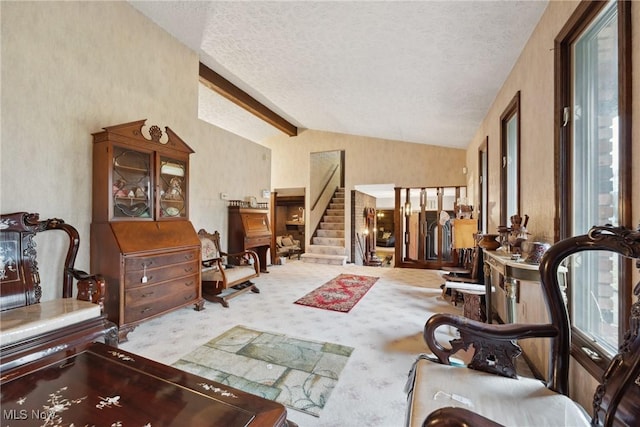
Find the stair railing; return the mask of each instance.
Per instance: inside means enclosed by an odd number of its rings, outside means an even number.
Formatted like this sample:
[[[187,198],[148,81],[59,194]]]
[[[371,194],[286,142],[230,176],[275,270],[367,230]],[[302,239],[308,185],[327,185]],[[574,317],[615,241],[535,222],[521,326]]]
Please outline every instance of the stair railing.
[[[336,164],[333,170],[328,178],[324,184],[322,189],[313,204],[311,208],[312,212],[313,211],[320,200],[325,193],[331,181],[339,167],[339,164]]]

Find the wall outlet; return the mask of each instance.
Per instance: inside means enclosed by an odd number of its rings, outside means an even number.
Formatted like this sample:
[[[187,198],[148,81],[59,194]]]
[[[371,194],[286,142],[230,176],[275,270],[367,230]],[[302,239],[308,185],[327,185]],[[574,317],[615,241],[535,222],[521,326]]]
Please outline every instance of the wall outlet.
[[[225,200],[229,200],[229,197],[228,193],[221,192],[220,195],[220,199]]]

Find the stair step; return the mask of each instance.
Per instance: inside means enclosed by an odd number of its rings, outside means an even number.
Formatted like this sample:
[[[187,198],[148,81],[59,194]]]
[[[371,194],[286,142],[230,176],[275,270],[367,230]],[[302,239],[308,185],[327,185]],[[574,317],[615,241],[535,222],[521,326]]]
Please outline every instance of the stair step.
[[[345,247],[326,245],[311,244],[306,247],[307,253],[317,254],[334,255],[345,255]]]
[[[302,262],[311,263],[323,264],[338,265],[346,265],[347,260],[347,256],[316,254],[306,253],[301,255]]]
[[[345,265],[348,258],[346,254],[345,241],[345,193],[344,189],[337,189],[334,194],[323,216],[322,222],[320,222],[319,228],[311,239],[311,243],[306,247],[306,253],[301,255],[301,259],[305,262],[324,264]]]
[[[342,216],[327,215],[323,216],[323,222],[332,223],[340,223],[344,224],[344,217]]]
[[[321,222],[320,225],[320,229],[329,230],[344,230],[344,221],[339,223],[337,222]]]
[[[313,237],[312,240],[312,244],[314,245],[337,246],[344,248],[345,246],[345,239],[343,238],[329,237],[323,237],[317,236],[319,237]]]
[[[343,229],[338,230],[326,229],[320,229],[318,230],[317,231],[317,237],[341,238],[345,238],[345,233]]]

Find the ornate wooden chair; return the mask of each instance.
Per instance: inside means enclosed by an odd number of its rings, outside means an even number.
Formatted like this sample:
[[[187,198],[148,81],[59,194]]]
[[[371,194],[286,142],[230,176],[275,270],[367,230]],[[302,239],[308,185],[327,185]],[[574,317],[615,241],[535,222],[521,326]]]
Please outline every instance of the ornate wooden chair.
[[[39,220],[38,213],[19,212],[0,216],[0,370],[4,378],[6,373],[26,364],[35,363],[54,353],[61,353],[68,356],[82,351],[93,342],[101,340],[113,346],[117,346],[117,330],[115,325],[108,321],[103,311],[105,283],[100,275],[90,275],[73,267],[79,247],[79,235],[76,229],[60,219]],[[51,230],[61,230],[69,237],[69,243],[65,258],[62,281],[53,284],[61,287],[62,297],[41,302],[42,291],[38,269],[36,246],[34,239],[37,233]],[[73,280],[77,279],[77,297],[73,298]]]
[[[202,247],[202,290],[204,298],[221,303],[224,307],[228,307],[228,300],[250,290],[255,293],[260,293],[259,289],[250,280],[260,275],[260,265],[258,254],[251,250],[230,254],[220,250],[220,235],[218,231],[211,234],[201,228],[198,233]]]
[[[446,282],[441,286],[444,298],[450,297],[451,300],[456,306],[459,301],[463,301],[463,308],[465,316],[477,320],[485,321],[487,317],[485,311],[485,304],[484,302],[486,290],[484,283],[484,277],[482,273],[483,257],[483,253],[482,249],[477,245],[470,249],[462,267],[442,267],[442,271],[447,271],[448,273],[441,275]]]
[[[465,251],[463,257],[463,264],[459,267],[442,267],[442,270],[448,272],[442,276],[445,280],[455,282],[477,284],[483,282],[482,269],[483,259],[482,254],[482,250],[478,245]]]
[[[568,397],[568,383],[570,352],[570,324],[558,276],[558,269],[566,257],[581,251],[610,251],[636,260],[636,264],[640,269],[640,230],[633,231],[617,227],[606,226],[593,228],[588,234],[564,240],[551,247],[544,256],[540,266],[542,286],[550,317],[550,324],[487,324],[450,314],[436,314],[427,321],[423,337],[436,357],[422,356],[414,366],[408,384],[410,405],[407,417],[407,425],[434,426],[565,425],[638,425],[640,418],[640,302],[636,301],[640,294],[640,282],[633,290],[636,300],[631,309],[630,328],[595,393],[591,417]],[[516,377],[515,359],[521,352],[515,340],[539,337],[551,339],[548,374],[545,382],[530,378]],[[450,348],[445,348],[436,340],[436,330],[444,324],[459,330],[459,338],[452,340]],[[475,352],[467,368],[451,366],[453,353],[472,346]]]

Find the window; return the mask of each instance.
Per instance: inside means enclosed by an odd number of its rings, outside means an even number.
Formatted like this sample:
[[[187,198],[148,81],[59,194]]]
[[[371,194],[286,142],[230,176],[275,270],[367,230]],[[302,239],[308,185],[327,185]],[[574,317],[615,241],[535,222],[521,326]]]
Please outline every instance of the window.
[[[519,214],[520,205],[519,201],[520,197],[520,94],[518,91],[512,100],[501,116],[501,157],[502,161],[501,170],[501,207],[501,224],[511,225],[508,220],[513,214]]]
[[[612,1],[606,3],[582,2],[556,41],[558,67],[556,112],[561,119],[557,133],[559,178],[562,185],[558,185],[558,223],[557,238],[563,238],[586,233],[594,224],[630,225],[630,175],[626,172],[631,166],[627,161],[630,156],[630,87],[625,86],[630,79],[630,19],[628,3]],[[569,260],[568,301],[574,341],[573,355],[594,375],[600,375],[604,366],[616,351],[626,327],[619,319],[626,318],[631,302],[630,266],[622,258],[595,251],[584,253]]]
[[[488,203],[489,205],[488,196],[488,135],[480,146],[478,152],[478,178],[479,196],[478,217],[480,232],[484,233],[488,233]]]

